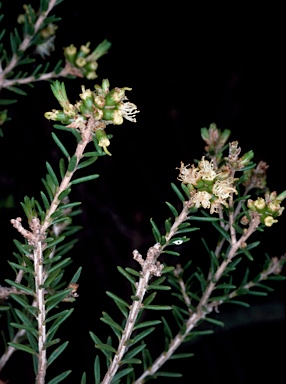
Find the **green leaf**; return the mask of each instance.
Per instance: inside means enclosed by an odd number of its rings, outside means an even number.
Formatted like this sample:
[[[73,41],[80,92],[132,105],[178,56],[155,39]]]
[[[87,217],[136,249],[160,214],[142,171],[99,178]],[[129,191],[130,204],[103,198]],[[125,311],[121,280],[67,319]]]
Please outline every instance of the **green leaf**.
[[[237,253],[237,254],[242,253],[244,253],[250,261],[253,261],[254,260],[250,252],[245,248],[240,248],[240,249]]]
[[[106,290],[106,294],[110,297],[115,301],[118,302],[128,308],[129,308],[129,304],[125,301],[111,292],[107,291]]]
[[[76,168],[78,159],[77,158],[75,155],[73,155],[69,162],[68,167],[68,172],[73,172],[75,169]]]
[[[49,367],[52,363],[64,350],[67,346],[69,342],[67,341],[60,346],[55,349],[50,355],[47,360],[47,366]]]
[[[136,335],[137,336],[133,337],[133,341],[134,345],[136,343],[151,333],[155,330],[155,327],[150,327],[152,328],[149,328]]]
[[[110,325],[111,328],[114,328],[118,330],[122,333],[123,331],[122,327],[117,323],[105,312],[103,312],[103,317],[100,318],[100,320],[104,322],[109,325]]]
[[[153,220],[154,219],[150,219],[151,224],[153,228],[153,234],[156,242],[160,242],[160,239],[161,235],[159,230],[157,226]]]
[[[158,376],[161,377],[174,377],[179,378],[177,377],[182,377],[182,374],[181,373],[169,372],[165,372],[159,371],[153,376],[158,377]]]
[[[12,286],[16,287],[16,288],[25,292],[32,296],[34,296],[34,291],[32,289],[28,288],[25,286],[21,284],[16,282],[9,279],[5,279],[5,282],[11,285]]]
[[[193,357],[194,355],[194,353],[177,353],[179,354],[174,354],[169,357],[169,360],[175,359],[179,359]]]
[[[51,166],[47,161],[46,163],[46,167],[49,174],[51,178],[53,183],[55,186],[59,186],[59,183],[55,173],[54,172]]]
[[[216,286],[215,285],[215,289],[236,289],[236,286],[232,284],[225,283],[221,283],[223,284],[220,284]]]
[[[171,310],[172,308],[172,306],[162,305],[144,305],[144,307],[143,305],[144,309],[155,310]]]
[[[70,308],[70,309],[60,312],[60,316],[57,317],[49,329],[47,333],[47,341],[48,341],[52,338],[59,327],[72,313],[74,309],[75,308]]]
[[[57,376],[53,379],[48,382],[47,384],[57,384],[66,378],[72,371],[70,370],[68,370]]]
[[[41,191],[40,193],[44,204],[45,209],[47,210],[51,207],[50,206],[49,202],[44,192]]]
[[[56,124],[54,124],[53,127],[57,129],[62,130],[69,132],[71,132],[76,138],[78,142],[81,141],[81,135],[74,129],[68,128],[62,125]]]
[[[109,345],[109,344],[102,343],[99,343],[95,344],[95,347],[103,351],[111,352],[116,353],[116,349]]]
[[[118,271],[132,284],[135,284],[136,280],[131,276],[130,275],[130,274],[125,271],[122,267],[118,266],[117,267]]]
[[[66,157],[69,159],[70,157],[68,152],[64,146],[61,142],[60,140],[54,132],[52,132],[52,137],[57,145]]]
[[[80,384],[86,384],[86,372],[84,372],[81,378],[81,380]],[[94,383],[96,384],[98,382]]]
[[[228,301],[226,301],[226,303],[235,304],[248,308],[251,306],[247,303],[240,301],[236,300],[232,300],[232,299]]]
[[[178,217],[179,213],[178,215],[178,212],[175,207],[168,202],[166,202],[167,205],[171,211],[175,218]]]
[[[61,291],[51,296],[47,299],[46,300],[46,306],[48,311],[49,311],[64,299],[72,290],[73,289],[67,289],[62,291]]]
[[[152,289],[155,290],[170,290],[171,288],[170,286],[160,285],[153,284],[149,285],[147,289],[148,291]]]
[[[22,329],[23,329],[23,330],[31,332],[37,339],[38,336],[38,331],[34,328],[27,325],[15,323],[16,322],[12,322],[9,324],[15,328]]]
[[[195,216],[189,216],[189,220],[198,221],[202,221],[211,222],[220,221],[220,219],[219,218],[211,217]]]
[[[152,321],[148,321],[140,323],[134,326],[134,330],[155,325],[159,324],[162,322],[159,320],[150,320]]]
[[[134,368],[128,368],[124,369],[120,371],[113,377],[112,382],[114,382],[125,376],[134,370],[132,369]]]
[[[55,67],[54,68],[53,72],[57,75],[61,72],[62,68],[61,66],[62,64],[62,60],[59,60]]]
[[[176,256],[180,256],[180,253],[175,251],[165,250],[163,250],[162,253],[170,254],[171,255]]]
[[[100,363],[99,356],[97,355],[94,362],[94,370],[95,384],[100,384],[101,379],[100,378]]]
[[[59,343],[60,341],[60,339],[58,338],[50,341],[46,341],[44,345],[43,349],[46,350],[50,347],[54,345]]]
[[[58,199],[59,201],[63,200],[66,196],[68,196],[71,191],[71,188],[69,188],[63,191],[59,194]]]
[[[139,272],[131,268],[127,267],[124,269],[129,273],[135,276],[139,277],[141,276]]]
[[[140,364],[143,362],[139,359],[135,358],[128,358],[130,359],[124,358],[125,359],[121,360],[120,365],[122,366],[124,364]]]
[[[266,296],[269,294],[266,292],[262,292],[258,291],[248,290],[248,291],[247,293],[251,295],[258,296]]]
[[[155,298],[157,293],[156,291],[154,292],[153,292],[148,296],[144,299],[143,304],[143,306],[149,305]]]
[[[34,317],[37,312],[38,312],[38,308],[30,305],[29,304],[27,299],[26,296],[23,296],[15,294],[10,294],[10,297],[14,299],[16,301],[24,308],[30,312]]]
[[[184,203],[185,202],[185,198],[184,197],[178,188],[174,183],[171,183],[171,186],[174,191],[177,195],[180,200]]]
[[[191,228],[187,228],[178,230],[176,233],[176,234],[185,233],[196,231],[201,229],[198,227],[193,227]]]
[[[74,184],[78,184],[84,182],[93,180],[99,177],[98,173],[93,175],[87,176],[76,179],[71,182],[71,184],[76,185]]]
[[[0,105],[10,105],[15,103],[18,101],[15,99],[0,99]]]
[[[70,283],[76,283],[78,280],[81,274],[82,268],[83,267],[79,267],[75,274],[73,276],[71,280],[70,279]]]
[[[17,264],[13,262],[8,261],[9,265],[13,268],[18,269],[16,270],[21,270],[28,273],[32,273],[32,274],[34,273],[33,269],[30,269],[32,268],[26,266],[26,267],[22,265]]]
[[[64,240],[65,238],[65,236],[59,236],[58,238],[50,242],[46,242],[47,246],[46,245],[46,249],[53,247]]]
[[[166,274],[170,272],[174,271],[175,267],[171,266],[165,266],[161,272],[162,274]]]
[[[98,157],[99,156],[95,156],[93,157],[92,157],[85,161],[83,161],[78,164],[77,169],[81,169],[90,165],[96,161]]]
[[[82,204],[81,202],[72,202],[74,203],[69,203],[61,205],[58,207],[62,210],[64,210],[72,208],[76,206],[78,206]]]
[[[38,352],[35,351],[31,348],[25,345],[17,343],[12,342],[8,342],[7,344],[14,348],[18,350],[21,350],[29,353],[33,355],[34,355]]]
[[[27,93],[19,88],[18,88],[14,86],[10,86],[10,87],[5,88],[8,89],[8,90],[20,95],[26,96],[27,94]]]
[[[224,323],[223,322],[212,318],[206,317],[205,316],[204,320],[213,324],[219,326],[223,327],[224,325]]]
[[[126,307],[117,301],[115,301],[115,303],[125,318],[127,319],[128,315],[128,311],[127,311]]]
[[[224,238],[229,242],[230,242],[230,237],[227,231],[223,228],[222,228],[220,224],[216,222],[212,222],[212,224],[222,236]]]
[[[138,346],[133,349],[128,351],[124,357],[126,359],[130,359],[137,355],[140,352],[146,347],[146,344],[142,344]]]

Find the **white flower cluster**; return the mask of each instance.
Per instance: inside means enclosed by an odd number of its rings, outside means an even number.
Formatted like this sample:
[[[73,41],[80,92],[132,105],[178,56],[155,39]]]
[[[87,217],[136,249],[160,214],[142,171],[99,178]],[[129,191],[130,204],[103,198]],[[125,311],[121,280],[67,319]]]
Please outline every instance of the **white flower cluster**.
[[[189,186],[192,201],[195,207],[197,208],[201,207],[209,209],[211,214],[218,213],[221,206],[228,206],[227,200],[232,193],[238,194],[234,185],[235,179],[215,170],[214,167],[213,160],[209,161],[204,158],[204,155],[196,168],[193,164],[189,169],[189,165],[186,166],[181,162],[180,172],[178,179]]]

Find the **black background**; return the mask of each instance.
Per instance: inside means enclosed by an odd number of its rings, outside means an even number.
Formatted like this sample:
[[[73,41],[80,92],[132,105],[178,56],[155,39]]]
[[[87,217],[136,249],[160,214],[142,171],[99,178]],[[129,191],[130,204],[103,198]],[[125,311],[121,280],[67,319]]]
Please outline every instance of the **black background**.
[[[169,213],[165,200],[177,205],[177,200],[170,186],[170,182],[176,182],[180,160],[187,164],[202,156],[204,144],[200,137],[200,129],[214,122],[222,129],[231,129],[231,140],[238,140],[243,153],[253,149],[256,162],[264,159],[270,166],[268,172],[268,186],[279,193],[285,189],[285,119],[285,61],[283,57],[285,28],[280,17],[282,9],[251,9],[235,4],[231,7],[221,9],[204,4],[194,7],[178,0],[173,6],[141,3],[133,4],[113,4],[95,3],[85,0],[66,0],[55,9],[55,13],[63,19],[58,22],[56,49],[50,58],[55,64],[62,54],[62,48],[73,43],[78,47],[91,41],[91,49],[106,38],[113,44],[109,53],[99,60],[98,79],[91,81],[80,79],[64,81],[71,101],[76,102],[82,84],[91,89],[104,78],[108,78],[112,87],[132,87],[126,96],[138,106],[137,124],[126,121],[122,126],[110,127],[108,132],[114,134],[110,149],[112,156],[99,159],[93,166],[100,179],[77,186],[71,196],[74,201],[82,201],[82,215],[75,220],[85,228],[79,233],[79,241],[70,255],[74,261],[70,271],[71,276],[79,266],[83,267],[74,313],[58,332],[63,341],[70,340],[69,346],[55,365],[48,370],[48,379],[67,369],[74,370],[68,382],[79,383],[83,371],[88,372],[88,382],[93,383],[92,368],[96,351],[87,331],[108,337],[109,328],[99,321],[102,311],[118,316],[112,302],[104,296],[107,289],[128,299],[130,294],[128,285],[116,270],[116,265],[136,267],[132,259],[132,251],[135,247],[143,254],[154,242],[149,221],[152,217],[161,229]],[[252,308],[228,307],[220,309],[221,313],[214,316],[225,321],[225,327],[191,344],[185,345],[182,350],[195,352],[195,357],[187,361],[172,361],[165,369],[184,372],[184,377],[176,381],[202,384],[210,381],[235,384],[257,382],[262,379],[278,383],[285,383],[285,351],[285,283],[270,284],[276,289],[266,298],[249,297]],[[43,117],[45,112],[58,107],[47,82],[43,82],[28,90],[28,96],[19,98],[19,103],[8,109],[13,120],[4,126],[4,136],[0,143],[0,179],[1,199],[12,193],[15,199],[15,208],[1,209],[2,245],[0,267],[7,274],[1,278],[0,284],[5,285],[4,278],[14,278],[6,259],[12,260],[13,238],[19,238],[9,223],[10,219],[22,215],[20,203],[25,195],[38,197],[47,160],[56,167],[60,155],[51,137],[52,124]],[[278,223],[255,237],[262,242],[254,268],[260,268],[266,251],[271,257],[284,254],[285,216]],[[33,382],[29,357],[17,351],[2,372],[2,377],[10,379],[10,383],[20,383],[18,373],[24,382]],[[182,250],[180,262],[184,263],[191,257],[204,265],[205,256],[200,245],[200,237],[209,235],[205,232],[201,236],[197,234]],[[5,0],[2,9],[8,13],[1,25],[12,31],[15,14],[22,12],[20,1],[14,3],[16,9],[11,9],[11,2]],[[155,356],[163,342],[159,331],[155,340],[153,335],[151,341]],[[67,135],[57,132],[69,148],[73,148],[73,140]],[[165,262],[174,264],[179,260],[169,259]],[[157,379],[158,383],[167,383],[167,379]],[[157,302],[164,302],[163,294]]]

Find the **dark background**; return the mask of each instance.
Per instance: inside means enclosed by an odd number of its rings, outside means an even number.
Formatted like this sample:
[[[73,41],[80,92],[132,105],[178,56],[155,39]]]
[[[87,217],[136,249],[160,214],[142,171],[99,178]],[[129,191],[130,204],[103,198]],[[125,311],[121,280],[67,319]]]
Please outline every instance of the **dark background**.
[[[263,159],[270,165],[268,172],[268,186],[279,193],[286,189],[284,165],[285,141],[285,90],[284,27],[280,17],[281,9],[251,9],[235,5],[221,9],[204,5],[193,7],[179,1],[169,7],[142,3],[132,5],[95,3],[85,0],[66,0],[55,9],[55,13],[63,19],[58,22],[56,49],[50,58],[55,64],[62,55],[62,48],[71,44],[79,46],[90,41],[92,48],[107,38],[112,44],[110,52],[99,60],[98,79],[91,81],[80,79],[64,81],[71,101],[76,102],[82,83],[88,88],[108,77],[111,87],[132,87],[126,96],[138,106],[137,124],[125,121],[122,126],[110,127],[108,131],[114,135],[110,149],[112,156],[99,159],[93,167],[100,179],[77,186],[71,196],[73,201],[82,201],[82,215],[75,220],[85,228],[79,233],[79,241],[70,254],[74,261],[70,270],[71,276],[79,266],[83,267],[74,313],[58,332],[63,341],[70,340],[69,345],[57,363],[48,370],[49,379],[67,369],[74,370],[69,382],[79,383],[83,370],[87,370],[89,382],[93,382],[93,363],[96,351],[88,334],[90,330],[106,339],[110,329],[98,320],[102,311],[118,316],[110,299],[106,299],[105,291],[109,290],[127,299],[130,294],[128,285],[116,270],[116,265],[136,267],[132,259],[132,250],[136,247],[142,254],[154,243],[150,222],[152,217],[161,229],[169,213],[165,200],[177,205],[177,200],[170,186],[170,182],[176,182],[180,160],[187,164],[202,156],[204,144],[200,137],[200,129],[214,122],[222,129],[231,129],[231,140],[238,140],[243,153],[253,149],[256,163]],[[215,334],[183,346],[182,351],[194,351],[195,357],[186,361],[174,361],[165,368],[184,373],[184,378],[175,381],[202,384],[211,381],[229,384],[251,383],[267,379],[279,384],[285,382],[285,283],[270,284],[276,289],[266,297],[250,297],[251,308],[225,307],[214,317],[225,321],[225,328],[214,328]],[[0,284],[5,285],[4,278],[14,278],[6,260],[13,258],[13,238],[19,238],[9,223],[10,219],[22,215],[20,204],[25,195],[38,197],[43,188],[40,180],[46,173],[45,160],[56,166],[60,155],[51,137],[52,124],[43,117],[45,112],[58,107],[47,83],[43,82],[28,90],[28,96],[19,98],[19,102],[8,109],[13,120],[4,126],[4,136],[0,143],[0,187],[2,200],[12,193],[15,200],[15,207],[1,209],[2,245],[0,265],[3,272]],[[263,264],[265,252],[272,256],[281,256],[284,252],[285,216],[276,224],[254,238],[263,242],[254,262],[257,269]],[[17,351],[2,372],[2,378],[19,384],[18,373],[25,382],[33,382],[29,357]],[[181,264],[191,257],[204,265],[200,236],[207,237],[208,232],[193,237],[182,250]],[[15,9],[11,9],[11,3],[6,0],[3,4],[3,10],[8,12],[1,25],[12,31],[15,15],[22,12],[20,1],[13,2]],[[159,331],[155,340],[153,335],[151,341],[155,356],[163,342]],[[68,135],[56,132],[72,148],[73,142]],[[175,264],[179,260],[170,258],[166,262]],[[157,383],[168,383],[166,379],[158,379]],[[157,302],[164,302],[163,294]]]

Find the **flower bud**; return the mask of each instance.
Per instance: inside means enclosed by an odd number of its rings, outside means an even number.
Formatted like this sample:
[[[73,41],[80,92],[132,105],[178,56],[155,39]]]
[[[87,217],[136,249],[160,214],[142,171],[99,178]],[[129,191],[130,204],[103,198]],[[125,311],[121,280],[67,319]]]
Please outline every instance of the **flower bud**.
[[[260,210],[264,209],[266,204],[265,205],[265,200],[263,198],[259,197],[258,197],[256,201],[254,202],[254,206],[259,210]]]
[[[74,63],[77,55],[77,49],[73,44],[68,47],[64,48],[64,55],[69,62]]]
[[[110,142],[108,138],[104,129],[100,129],[96,130],[95,134],[98,141],[98,145],[103,148],[104,152],[110,156],[111,156],[111,154],[107,149],[107,148],[110,144]]]
[[[102,89],[103,93],[107,94],[109,91],[110,84],[108,79],[103,79],[102,84]]]
[[[92,80],[98,77],[95,71],[88,71],[85,75],[85,76],[88,80]]]
[[[268,216],[264,219],[264,223],[267,227],[271,227],[273,224],[278,222],[278,220],[275,220],[272,216]]]
[[[103,108],[105,105],[105,98],[102,96],[95,96],[94,99],[94,104],[99,108]]]
[[[86,64],[86,59],[82,57],[78,57],[75,62],[76,65],[80,68],[84,67]]]

